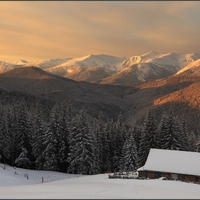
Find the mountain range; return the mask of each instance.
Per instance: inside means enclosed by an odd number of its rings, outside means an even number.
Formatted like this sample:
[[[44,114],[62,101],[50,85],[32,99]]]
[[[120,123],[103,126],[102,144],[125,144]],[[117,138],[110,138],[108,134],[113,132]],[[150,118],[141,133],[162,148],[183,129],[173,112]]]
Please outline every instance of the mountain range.
[[[83,81],[93,83],[105,84],[118,85],[129,85],[158,79],[170,76],[177,73],[178,74],[191,68],[196,71],[194,66],[198,65],[200,57],[199,53],[184,54],[174,53],[169,53],[163,54],[152,51],[139,56],[123,57],[119,57],[108,55],[103,54],[99,55],[89,55],[82,57],[76,58],[54,59],[49,60],[41,62],[30,63],[25,60],[21,60],[9,62],[0,61],[0,73],[8,71],[15,68],[24,67],[35,66],[41,68],[47,72],[78,81]]]
[[[170,107],[180,120],[185,119],[187,122],[189,131],[194,131],[197,135],[200,131],[199,123],[200,117],[200,55],[196,53],[190,54],[179,54],[175,53],[163,54],[159,54],[155,52],[150,52],[141,56],[135,56],[128,58],[122,58],[105,55],[89,55],[84,57],[73,59],[68,58],[64,59],[55,59],[38,63],[33,66],[26,61],[22,60],[11,63],[0,62],[3,73],[0,74],[0,89],[9,92],[13,91],[22,93],[26,95],[32,95],[37,98],[50,99],[56,102],[66,101],[70,100],[75,108],[78,110],[84,106],[87,110],[88,114],[95,117],[102,111],[105,117],[116,119],[119,113],[121,112],[127,125],[131,124],[135,119],[138,123],[142,122],[148,109],[153,109],[157,121],[159,121],[164,113],[168,112]]]

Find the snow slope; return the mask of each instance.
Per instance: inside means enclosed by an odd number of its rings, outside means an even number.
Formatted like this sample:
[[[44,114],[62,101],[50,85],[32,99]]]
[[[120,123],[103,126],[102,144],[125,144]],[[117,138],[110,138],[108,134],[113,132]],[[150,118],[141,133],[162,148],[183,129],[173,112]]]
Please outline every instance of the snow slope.
[[[188,65],[177,72],[176,75],[181,74],[185,72],[186,73],[187,72],[191,74],[200,74],[200,59],[199,59],[197,60],[196,60],[192,62]]]
[[[108,179],[108,174],[92,175],[86,175],[82,176],[78,175],[66,174],[57,172],[45,171],[29,170],[17,168],[15,169],[7,165],[4,171],[2,163],[0,166],[0,199],[11,199],[15,198],[26,199],[136,199],[182,199],[196,199],[200,197],[200,185],[196,184],[176,181],[161,180],[159,179],[153,180],[123,179]],[[41,177],[44,177],[45,182],[41,183]],[[26,178],[25,174],[28,174],[29,179]],[[16,174],[14,174],[16,170]]]
[[[66,178],[76,177],[83,176],[81,175],[68,174],[57,172],[48,171],[38,170],[31,170],[13,167],[0,163],[0,187],[4,186],[19,185],[35,184],[42,183],[42,178],[43,176],[43,181],[46,182],[58,180]],[[28,179],[27,177],[28,174]],[[4,168],[5,166],[5,170]]]

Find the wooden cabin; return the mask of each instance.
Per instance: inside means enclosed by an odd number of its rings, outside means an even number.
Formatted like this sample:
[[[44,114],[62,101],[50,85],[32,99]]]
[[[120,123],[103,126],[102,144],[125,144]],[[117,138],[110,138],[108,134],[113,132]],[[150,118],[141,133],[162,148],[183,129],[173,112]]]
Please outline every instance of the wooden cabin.
[[[145,165],[137,170],[139,173],[139,178],[146,178],[155,179],[160,178],[162,177],[167,179],[168,180],[178,180],[188,182],[200,183],[200,153],[196,152],[181,151],[175,150],[152,149],[151,149],[150,150],[150,151],[146,161]]]

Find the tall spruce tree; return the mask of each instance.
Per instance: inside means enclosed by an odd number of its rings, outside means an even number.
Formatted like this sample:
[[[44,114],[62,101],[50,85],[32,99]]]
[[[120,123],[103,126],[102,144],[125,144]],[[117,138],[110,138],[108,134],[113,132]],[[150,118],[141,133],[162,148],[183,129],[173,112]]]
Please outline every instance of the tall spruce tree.
[[[160,137],[160,147],[161,149],[180,150],[187,150],[187,141],[186,134],[183,129],[186,129],[184,128],[183,127],[182,132],[178,122],[176,119],[174,114],[172,110],[170,108],[168,114],[166,118],[162,118],[161,122]]]
[[[78,163],[74,162],[74,161],[76,158],[76,150],[77,152],[76,145],[77,145],[76,140],[76,135],[77,135],[79,131],[78,124],[78,116],[76,116],[72,118],[70,129],[69,136],[69,151],[68,156],[66,160],[68,163],[68,172],[76,174],[77,172]]]
[[[8,164],[12,165],[13,167],[14,165],[15,159],[17,158],[19,154],[18,153],[17,133],[16,129],[17,131],[17,126],[16,115],[14,113],[12,108],[11,107],[7,109],[7,118],[8,136],[9,144],[10,158],[8,162]]]
[[[60,147],[61,149],[62,144],[59,143],[61,135],[60,131],[59,122],[59,108],[57,104],[55,104],[51,110],[50,119],[49,123],[48,123],[46,132],[44,136],[44,141],[45,149],[42,156],[43,156],[45,160],[44,164],[44,168],[45,170],[49,170],[58,171],[59,169],[59,160],[61,155],[59,155]]]
[[[120,161],[121,166],[120,167],[122,171],[126,171],[128,173],[137,169],[138,167],[138,157],[137,146],[134,138],[136,133],[135,134],[135,130],[131,129],[131,131],[127,138],[126,139],[123,147],[121,160]]]
[[[103,148],[102,139],[103,125],[101,119],[101,112],[98,117],[93,120],[92,127],[93,130],[95,135],[97,144],[95,150],[95,154],[97,157],[98,161],[97,165],[98,164],[100,172],[103,173]]]
[[[197,138],[196,145],[195,143],[196,149],[195,150],[196,152],[200,152],[200,135],[198,135]]]
[[[106,172],[110,172],[111,170],[111,150],[110,148],[111,144],[110,129],[109,124],[106,122],[104,125],[104,129],[103,133],[104,135],[103,139],[104,149],[104,154],[103,161],[104,165],[103,170],[104,174]]]
[[[159,144],[159,148],[162,149],[167,149],[168,147],[168,145],[167,147],[169,138],[167,124],[167,119],[164,117],[163,116],[160,122],[160,124],[158,128],[158,133],[160,134],[158,142]]]
[[[43,115],[39,105],[37,103],[35,113],[34,112],[33,130],[33,137],[32,152],[33,156],[34,154],[35,160],[35,165],[36,169],[42,170],[45,160],[43,156],[43,153],[45,149],[45,144],[44,146],[45,139],[44,134],[46,131],[46,123],[45,123]]]
[[[17,139],[16,137],[18,144],[18,157],[22,151],[23,147],[24,148],[26,149],[28,153],[27,154],[28,158],[31,159],[32,145],[32,130],[29,115],[26,104],[23,103],[25,102],[18,102],[15,112],[17,121],[16,127]]]
[[[138,163],[139,167],[143,166],[145,163],[147,159],[150,149],[151,148],[155,148],[157,145],[156,140],[156,136],[157,132],[156,129],[157,129],[155,124],[153,112],[149,110],[148,110],[143,123],[141,130],[141,138],[140,140],[138,153],[139,159]]]
[[[17,159],[16,157],[15,164],[18,166],[24,168],[28,168],[30,165],[30,161],[28,157],[28,151],[26,150],[27,149],[22,147],[22,149],[20,155],[19,155]]]
[[[115,142],[115,123],[113,119],[107,119],[105,125],[105,130],[107,137],[108,152],[106,153],[107,157],[107,171],[110,172],[114,172],[115,170],[115,163],[113,157],[114,159],[115,153],[115,149],[117,148]]]
[[[191,131],[188,137],[190,148],[191,151],[196,151],[196,144],[198,137],[197,138],[194,132],[195,131]]]
[[[69,150],[69,135],[72,118],[71,109],[71,105],[69,101],[67,105],[66,102],[62,102],[60,109],[59,124],[59,129],[60,134],[59,141],[60,145],[59,152],[60,157],[59,158],[59,169],[63,172],[67,172],[68,165],[67,161]]]
[[[114,154],[112,159],[114,171],[116,171],[120,170],[120,160],[122,153],[123,146],[127,135],[127,130],[123,121],[123,118],[121,112],[120,113],[116,122],[115,123],[113,139],[113,146],[114,150],[113,154]]]
[[[0,119],[0,156],[2,160],[4,163],[5,164],[8,160],[10,157],[10,142],[8,132],[8,127],[7,114],[5,110],[4,109],[4,113],[3,111]]]
[[[94,147],[95,141],[94,134],[91,130],[90,127],[86,113],[84,109],[82,109],[77,117],[74,119],[73,124],[72,132],[70,134],[70,151],[68,160],[69,164],[68,172],[72,173],[87,174],[93,174],[97,171],[96,158]]]
[[[191,151],[191,150],[188,137],[189,134],[188,133],[187,125],[186,120],[183,119],[181,124],[180,127],[181,132],[179,133],[181,133],[180,136],[181,141],[182,145],[181,143],[182,147],[182,150],[187,151]]]
[[[97,145],[96,149],[98,150],[96,153],[96,154],[98,157],[100,172],[103,173],[109,171],[110,171],[110,147],[109,140],[108,129],[107,125],[104,121],[103,113],[101,111],[97,119],[95,119],[93,127],[94,132],[96,136],[97,144]]]

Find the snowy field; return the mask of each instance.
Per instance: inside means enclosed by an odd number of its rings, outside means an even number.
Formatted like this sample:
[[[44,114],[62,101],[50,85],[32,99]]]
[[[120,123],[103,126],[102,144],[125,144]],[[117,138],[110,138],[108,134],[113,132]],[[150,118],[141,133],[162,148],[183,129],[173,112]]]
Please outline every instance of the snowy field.
[[[0,199],[40,199],[115,199],[132,199],[136,198],[145,199],[194,199],[200,199],[200,185],[191,183],[186,183],[177,181],[159,180],[160,179],[152,180],[124,179],[108,179],[108,174],[94,175],[75,175],[56,172],[43,171],[29,170],[17,168],[15,169],[7,165],[4,171],[2,163],[0,166]],[[42,176],[44,181],[42,183]]]

